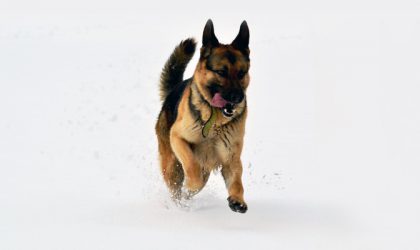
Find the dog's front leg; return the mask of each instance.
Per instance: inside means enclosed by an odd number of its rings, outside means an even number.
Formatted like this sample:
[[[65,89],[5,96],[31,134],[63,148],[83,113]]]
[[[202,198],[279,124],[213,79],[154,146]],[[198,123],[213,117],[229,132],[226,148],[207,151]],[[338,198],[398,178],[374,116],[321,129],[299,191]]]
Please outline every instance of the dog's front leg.
[[[224,165],[222,169],[222,174],[225,180],[225,183],[228,190],[229,196],[228,198],[229,206],[233,211],[243,213],[247,212],[247,205],[245,202],[243,197],[244,191],[241,178],[242,176],[242,165],[241,160],[238,158],[233,160],[229,165]]]
[[[204,183],[200,166],[194,157],[194,155],[188,142],[175,132],[171,132],[170,137],[170,143],[173,151],[177,158],[181,163],[186,178],[185,183],[186,187],[190,193],[194,193],[198,192],[203,187]]]

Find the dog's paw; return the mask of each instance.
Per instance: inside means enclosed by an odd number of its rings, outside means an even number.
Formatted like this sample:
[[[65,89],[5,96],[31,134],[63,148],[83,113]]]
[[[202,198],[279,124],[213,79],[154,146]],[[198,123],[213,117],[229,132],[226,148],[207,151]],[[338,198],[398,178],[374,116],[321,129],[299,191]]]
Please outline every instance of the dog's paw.
[[[198,178],[192,179],[188,178],[186,179],[185,188],[189,191],[187,192],[193,195],[197,193],[203,188],[204,184],[202,178]]]
[[[229,207],[230,207],[232,211],[241,213],[245,213],[246,212],[248,208],[245,202],[242,202],[238,200],[231,197],[228,197],[227,199],[229,203]]]
[[[177,189],[171,190],[171,199],[174,201],[179,201],[182,197],[182,191],[180,187],[179,189]]]
[[[189,200],[193,198],[193,196],[197,194],[200,191],[196,190],[193,191],[184,186],[182,189],[182,194],[181,198],[185,200]]]

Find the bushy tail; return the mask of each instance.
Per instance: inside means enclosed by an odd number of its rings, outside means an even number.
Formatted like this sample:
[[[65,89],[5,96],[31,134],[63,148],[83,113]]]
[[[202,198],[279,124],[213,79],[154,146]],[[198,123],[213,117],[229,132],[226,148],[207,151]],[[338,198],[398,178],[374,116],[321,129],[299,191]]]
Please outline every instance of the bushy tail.
[[[196,40],[190,38],[183,41],[176,47],[167,61],[165,65],[161,74],[160,83],[160,92],[161,100],[164,101],[167,96],[172,90],[178,84],[182,83],[183,79],[183,75],[187,65],[193,56],[196,48]]]

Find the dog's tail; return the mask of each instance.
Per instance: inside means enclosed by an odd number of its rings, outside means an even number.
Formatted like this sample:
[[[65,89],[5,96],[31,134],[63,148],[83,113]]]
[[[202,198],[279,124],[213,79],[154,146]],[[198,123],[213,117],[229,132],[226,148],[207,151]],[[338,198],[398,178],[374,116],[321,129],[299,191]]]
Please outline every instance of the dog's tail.
[[[164,101],[165,99],[174,88],[178,84],[182,83],[183,79],[183,75],[187,65],[193,56],[196,48],[196,42],[192,37],[183,41],[176,47],[167,61],[162,71],[160,81],[160,92],[161,100]]]

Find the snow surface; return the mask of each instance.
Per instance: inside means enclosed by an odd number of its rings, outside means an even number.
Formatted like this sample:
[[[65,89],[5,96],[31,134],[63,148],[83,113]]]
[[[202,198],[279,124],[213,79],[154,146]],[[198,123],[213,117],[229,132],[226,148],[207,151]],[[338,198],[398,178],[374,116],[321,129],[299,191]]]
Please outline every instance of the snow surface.
[[[0,9],[0,249],[330,249],[419,249],[420,221],[420,110],[420,3],[404,0],[395,6],[392,1],[323,2],[315,1],[268,2],[260,1],[235,3],[226,1],[196,2],[149,3],[130,1],[123,2],[97,1],[6,1]],[[204,190],[182,208],[172,204],[159,173],[154,125],[160,106],[157,86],[161,68],[175,45],[190,35],[200,40],[203,27],[208,17],[213,19],[217,36],[221,42],[230,42],[235,36],[243,19],[248,21],[251,33],[252,81],[248,92],[249,114],[243,158],[245,195],[250,210],[245,214],[232,213],[227,205],[226,192],[221,175],[215,172]],[[197,54],[186,72],[190,76],[197,60]]]

